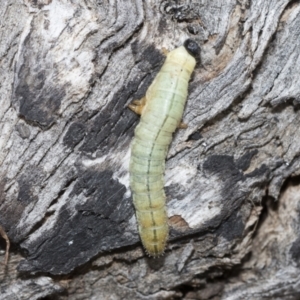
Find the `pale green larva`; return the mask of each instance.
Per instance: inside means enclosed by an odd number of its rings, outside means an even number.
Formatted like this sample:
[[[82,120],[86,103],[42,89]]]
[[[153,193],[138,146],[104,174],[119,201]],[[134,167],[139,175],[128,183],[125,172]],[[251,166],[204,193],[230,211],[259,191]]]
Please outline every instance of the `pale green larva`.
[[[144,98],[132,102],[128,107],[137,113],[141,115],[141,120],[135,130],[135,136],[132,144],[130,166],[130,185],[137,218],[139,233],[143,244],[148,254],[155,257],[163,254],[168,237],[168,221],[165,203],[164,180],[165,160],[170,143],[174,132],[180,125],[188,92],[188,83],[196,64],[196,58],[199,54],[200,49],[196,42],[189,39],[180,47],[170,52],[166,55],[166,59],[161,69],[148,89]]]

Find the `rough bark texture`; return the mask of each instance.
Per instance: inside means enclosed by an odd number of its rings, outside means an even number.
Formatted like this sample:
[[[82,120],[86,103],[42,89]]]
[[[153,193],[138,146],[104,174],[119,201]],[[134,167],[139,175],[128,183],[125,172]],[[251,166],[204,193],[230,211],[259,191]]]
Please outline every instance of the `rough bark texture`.
[[[300,190],[300,111],[300,2],[288,0],[192,1],[123,0],[75,1],[55,0],[2,0],[0,7],[0,115],[1,119],[0,162],[0,223],[12,243],[9,265],[1,269],[0,299],[40,299],[47,296],[62,299],[300,299],[300,206],[298,202]],[[159,259],[147,259],[139,240],[128,181],[128,168],[130,145],[138,117],[126,107],[134,99],[141,98],[163,62],[162,48],[173,49],[190,36],[201,45],[201,61],[190,84],[190,93],[183,121],[189,125],[188,129],[177,132],[171,145],[166,164],[166,191],[170,230],[170,239],[165,256]],[[4,262],[5,240],[1,241]]]

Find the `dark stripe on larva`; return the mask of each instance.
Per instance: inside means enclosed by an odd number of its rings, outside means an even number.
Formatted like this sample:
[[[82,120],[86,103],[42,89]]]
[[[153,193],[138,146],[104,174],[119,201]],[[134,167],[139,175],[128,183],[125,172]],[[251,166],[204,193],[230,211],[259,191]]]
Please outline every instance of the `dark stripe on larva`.
[[[161,131],[161,129],[165,123],[167,119],[167,116],[166,116],[163,123],[162,127],[159,130],[154,141],[151,149],[149,158],[148,162],[147,173],[147,184],[148,198],[149,206],[152,210],[152,203],[150,195],[149,179],[150,169],[150,164],[152,156],[154,146],[157,139]],[[154,239],[155,242],[157,242],[157,233],[156,229],[153,229]],[[152,223],[154,227],[156,224],[154,220],[153,213],[153,211],[151,211]],[[156,245],[154,245],[155,252],[156,256],[158,254],[158,250]]]
[[[152,159],[152,157],[153,149],[156,143],[157,139],[161,132],[168,118],[168,115],[165,116],[163,123],[158,132],[155,138],[151,149],[149,158],[148,162],[147,173],[147,188],[148,192],[150,192],[149,181],[150,167],[150,163]],[[148,195],[149,203],[150,207],[152,207],[152,205],[150,197]],[[171,110],[173,103],[172,105],[172,100],[171,103],[171,107],[168,109]],[[174,97],[174,95],[173,93],[171,101]]]

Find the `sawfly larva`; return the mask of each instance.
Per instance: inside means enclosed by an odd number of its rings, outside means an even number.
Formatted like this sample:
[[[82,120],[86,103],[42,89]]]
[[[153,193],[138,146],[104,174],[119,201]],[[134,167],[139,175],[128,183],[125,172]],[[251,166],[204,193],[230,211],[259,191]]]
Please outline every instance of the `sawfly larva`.
[[[200,49],[198,45],[195,41],[189,39],[185,41],[184,45],[170,52],[166,55],[166,59],[161,69],[148,89],[145,96],[140,100],[133,101],[129,106],[130,109],[141,115],[141,119],[135,130],[135,136],[132,143],[130,165],[130,185],[132,193],[133,201],[135,207],[140,237],[147,253],[151,256],[156,257],[164,253],[169,231],[168,226],[168,220],[165,203],[166,199],[164,188],[164,182],[165,160],[169,146],[171,142],[174,131],[180,126],[188,91],[188,83],[196,64],[196,59],[199,55]]]

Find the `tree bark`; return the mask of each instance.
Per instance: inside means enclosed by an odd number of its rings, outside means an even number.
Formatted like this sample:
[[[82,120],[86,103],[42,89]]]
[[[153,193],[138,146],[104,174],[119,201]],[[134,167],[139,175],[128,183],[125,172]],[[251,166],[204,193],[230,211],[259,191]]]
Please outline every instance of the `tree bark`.
[[[300,2],[290,0],[240,1],[108,0],[91,1],[39,0],[3,0],[0,7],[0,95],[1,135],[0,168],[1,176],[0,221],[4,259],[6,233],[12,245],[9,263],[0,270],[0,299],[40,299],[44,297],[65,299],[300,299],[300,237],[298,233],[300,226],[298,197],[300,190],[300,120],[299,116],[300,90]],[[170,50],[181,45],[186,38],[193,38],[201,47],[201,60],[194,71],[183,120],[189,127],[175,133],[166,161],[165,187],[170,229],[170,237],[165,255],[158,259],[147,258],[139,240],[129,185],[128,165],[130,156],[130,144],[139,118],[126,107],[131,101],[142,97],[164,61],[163,48]]]

